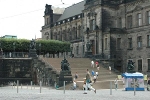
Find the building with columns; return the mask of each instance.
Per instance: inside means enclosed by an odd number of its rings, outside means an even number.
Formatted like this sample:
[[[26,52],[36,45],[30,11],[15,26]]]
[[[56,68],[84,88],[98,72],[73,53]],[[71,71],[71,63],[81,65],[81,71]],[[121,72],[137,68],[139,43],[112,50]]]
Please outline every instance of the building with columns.
[[[149,73],[150,69],[150,0],[85,0],[66,8],[63,14],[54,14],[50,4],[45,6],[44,19],[45,23],[41,30],[42,35],[42,39],[54,39],[62,41],[69,41],[71,44],[72,52],[75,57],[85,57],[87,50],[87,43],[89,42],[91,45],[92,58],[93,57],[100,60],[105,66],[109,66],[109,64],[113,68],[122,72],[126,72],[127,65],[129,60],[131,60],[134,62],[135,70],[141,72],[145,73]]]

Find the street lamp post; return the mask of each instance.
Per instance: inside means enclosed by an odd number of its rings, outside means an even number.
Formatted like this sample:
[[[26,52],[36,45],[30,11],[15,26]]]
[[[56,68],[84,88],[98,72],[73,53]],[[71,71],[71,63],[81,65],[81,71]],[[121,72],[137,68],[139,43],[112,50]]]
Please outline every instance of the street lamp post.
[[[15,58],[15,41],[13,44],[14,54],[13,52]]]

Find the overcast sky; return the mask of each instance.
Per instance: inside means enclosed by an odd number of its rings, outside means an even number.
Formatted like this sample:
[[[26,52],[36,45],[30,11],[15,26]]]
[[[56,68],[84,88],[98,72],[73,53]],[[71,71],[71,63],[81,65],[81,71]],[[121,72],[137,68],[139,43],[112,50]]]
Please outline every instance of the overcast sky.
[[[44,24],[44,20],[43,16],[44,16],[45,5],[47,4],[51,5],[55,7],[61,7],[59,8],[65,7],[65,8],[75,3],[77,3],[84,0],[63,0],[62,1],[60,0],[0,0],[0,36],[9,35],[15,35],[20,39],[31,39],[36,37],[37,38],[41,38],[41,31],[40,33],[41,28]],[[63,1],[64,4],[62,4]]]

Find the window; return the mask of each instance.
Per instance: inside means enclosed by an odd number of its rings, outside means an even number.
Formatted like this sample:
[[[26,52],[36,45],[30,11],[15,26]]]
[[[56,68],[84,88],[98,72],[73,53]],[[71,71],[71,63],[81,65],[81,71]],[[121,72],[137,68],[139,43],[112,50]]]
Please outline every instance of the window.
[[[141,26],[142,24],[142,16],[140,12],[137,16],[138,18],[138,26]]]
[[[49,18],[47,18],[47,26],[49,23]]]
[[[108,47],[107,44],[107,38],[105,38],[105,50],[109,49],[106,47]]]
[[[138,60],[138,71],[142,71],[142,60],[140,60],[142,59]]]
[[[49,38],[47,35],[46,37],[47,41]]]
[[[70,31],[69,34],[69,39],[71,42],[72,38],[72,31]]]
[[[90,22],[90,28],[91,30],[95,30],[95,20],[93,18]]]
[[[77,46],[76,49],[76,53],[78,56],[79,52],[79,46]]]
[[[121,38],[117,38],[117,49],[121,49]]]
[[[81,26],[78,26],[78,38],[82,37],[81,36]]]
[[[75,28],[75,29],[75,38],[76,40],[78,35],[77,28]]]
[[[147,23],[150,24],[150,11],[147,11]]]
[[[150,35],[147,35],[147,47],[150,47]]]
[[[53,39],[53,33],[51,31],[51,39]]]
[[[119,17],[117,22],[118,28],[122,28],[122,19],[120,18]]]
[[[61,31],[60,34],[60,41],[62,41],[63,37]]]
[[[75,20],[75,17],[73,17],[73,20]]]
[[[83,49],[82,53],[84,54],[84,51],[85,49],[83,44]]]
[[[55,40],[57,40],[57,33],[55,33]]]
[[[150,59],[148,59],[147,63],[148,61],[148,69],[150,72]]]
[[[127,17],[127,28],[132,28],[132,16],[131,15]]]
[[[142,46],[142,36],[138,36],[137,38],[137,42],[138,48],[141,48]]]
[[[132,49],[132,38],[128,38],[128,48],[131,49]]]

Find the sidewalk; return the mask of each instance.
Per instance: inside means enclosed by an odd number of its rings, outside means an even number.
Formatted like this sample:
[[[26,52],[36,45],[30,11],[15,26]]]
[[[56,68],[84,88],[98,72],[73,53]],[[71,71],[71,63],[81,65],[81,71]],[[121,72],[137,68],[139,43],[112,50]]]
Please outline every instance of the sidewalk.
[[[12,86],[7,86],[9,87],[0,87],[0,100],[143,100],[149,100],[150,96],[150,91],[144,90],[146,91],[136,91],[135,97],[134,95],[134,91],[125,91],[122,89],[114,90],[113,88],[112,93],[112,95],[110,95],[110,89],[105,89],[99,90],[98,89],[96,94],[92,91],[88,91],[88,94],[83,94],[84,91],[82,90],[66,90],[64,94],[64,90],[57,90],[50,88],[43,87],[41,93],[40,92],[40,88],[38,87],[32,87],[32,91],[30,86],[27,90],[27,86],[23,86],[22,88],[22,90],[20,86],[17,94],[17,88],[12,88]]]

